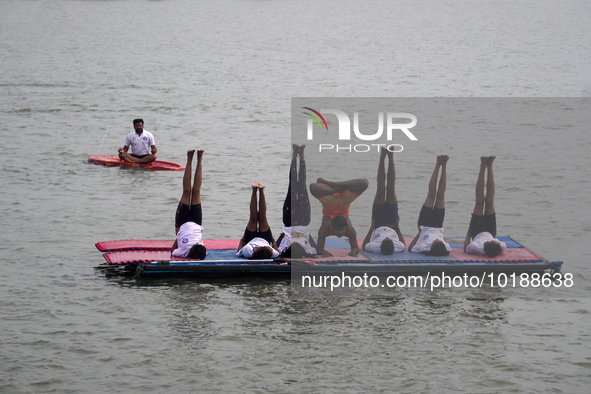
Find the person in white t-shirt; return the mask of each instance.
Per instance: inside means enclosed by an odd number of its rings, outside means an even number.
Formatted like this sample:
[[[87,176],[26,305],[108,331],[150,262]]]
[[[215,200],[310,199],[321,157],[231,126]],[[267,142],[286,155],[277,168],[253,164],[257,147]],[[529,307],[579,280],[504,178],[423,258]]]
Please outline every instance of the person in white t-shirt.
[[[278,257],[279,253],[269,225],[267,219],[266,212],[267,210],[264,192],[265,185],[255,182],[252,186],[252,191],[250,205],[250,216],[243,236],[239,243],[237,256],[255,260],[264,260]],[[257,190],[259,194],[258,208],[257,205]]]
[[[306,165],[304,157],[304,153],[305,145],[299,145],[293,144],[292,149],[292,159],[290,167],[290,174],[288,191],[283,206],[283,229],[282,234],[277,238],[278,250],[283,257],[299,258],[306,257],[311,257],[317,254],[316,245],[314,240],[310,235],[310,222],[311,210],[306,181]],[[297,169],[297,159],[298,155],[300,159],[299,173]]]
[[[133,119],[134,131],[127,135],[125,141],[123,148],[119,148],[118,153],[119,158],[124,161],[142,164],[150,163],[156,160],[157,156],[156,155],[157,149],[153,135],[149,132],[143,129],[144,124],[143,119]],[[131,146],[131,153],[127,152]]]
[[[365,251],[387,255],[403,251],[405,248],[405,242],[400,229],[399,224],[398,203],[395,191],[395,169],[393,153],[385,147],[381,147],[379,165],[377,172],[377,188],[372,208],[372,219],[370,228],[363,242],[362,246]],[[386,179],[385,160],[388,155],[388,170]]]
[[[480,168],[475,190],[476,194],[476,200],[470,223],[468,232],[465,239],[464,246],[466,253],[483,256],[494,257],[504,253],[507,245],[496,238],[496,216],[494,204],[495,185],[492,166],[495,156],[483,156],[481,160]],[[488,176],[486,182],[486,197],[484,193],[485,177],[485,171],[488,171]]]
[[[202,260],[205,258],[207,251],[203,243],[202,232],[203,232],[202,221],[202,210],[200,193],[202,182],[202,161],[204,150],[197,150],[197,165],[192,188],[191,185],[191,168],[195,149],[187,150],[187,161],[183,177],[183,192],[176,211],[175,218],[175,225],[176,239],[171,249],[172,256],[179,257],[185,257],[197,260]]]
[[[408,249],[412,252],[434,256],[446,256],[450,254],[451,249],[448,243],[443,239],[443,225],[445,213],[446,170],[446,165],[449,158],[447,155],[439,155],[436,160],[436,164],[429,183],[427,196],[419,214],[418,225],[419,232],[411,242]],[[441,174],[438,185],[436,184],[440,168]]]

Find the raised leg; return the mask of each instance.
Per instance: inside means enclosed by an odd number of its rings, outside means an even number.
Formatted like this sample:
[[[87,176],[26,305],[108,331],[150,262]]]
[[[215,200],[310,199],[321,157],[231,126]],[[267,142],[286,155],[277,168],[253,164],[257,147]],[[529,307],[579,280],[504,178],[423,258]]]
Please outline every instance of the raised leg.
[[[266,201],[264,191],[264,185],[258,183],[259,193],[259,208],[258,217],[259,231],[262,232],[269,230],[269,226],[266,213],[267,211]]]
[[[201,203],[200,195],[200,191],[202,183],[202,162],[204,150],[197,150],[197,165],[191,195],[191,205],[196,205]]]
[[[290,167],[289,182],[287,193],[283,206],[283,222],[284,226],[289,227],[292,225],[291,222],[292,210],[295,204],[295,195],[292,199],[292,188],[297,176],[296,169],[296,159],[292,158]]]
[[[485,171],[487,167],[488,157],[481,157],[481,162],[478,176],[475,188],[475,204],[473,214],[477,215],[482,216],[484,212],[484,204],[485,200],[484,191],[484,183]]]
[[[429,182],[428,189],[428,193],[426,198],[424,202],[424,205],[432,209],[435,203],[437,187],[437,181],[440,164],[440,160],[438,156],[434,169]]]
[[[257,202],[257,197],[258,183],[254,183],[252,186],[252,191],[249,210],[250,211],[249,220],[246,228],[250,231],[257,232],[258,215]]]
[[[389,159],[387,178],[386,202],[386,203],[390,205],[396,203],[397,203],[397,197],[395,191],[395,180],[396,178],[394,160],[394,153],[387,150],[387,154]]]
[[[309,196],[307,191],[306,170],[306,163],[304,157],[304,153],[305,145],[300,145],[298,151],[300,159],[299,170],[297,176],[297,184],[295,187],[296,194],[294,203],[293,212],[295,212],[295,217],[293,225],[302,225],[306,226],[310,224],[311,210]]]
[[[183,177],[183,191],[182,196],[180,202],[186,205],[191,206],[191,198],[192,190],[191,186],[192,170],[192,163],[194,154],[196,150],[192,149],[187,151],[187,161]]]
[[[384,165],[385,167],[385,159],[387,152],[383,147],[380,151],[380,155],[379,164],[377,172],[377,178],[376,193],[374,199],[374,204],[384,205],[386,198],[386,175]]]
[[[492,165],[495,158],[495,156],[489,156],[487,162],[487,170],[488,174],[487,175],[486,190],[485,205],[484,214],[489,215],[495,212],[494,202],[495,190],[495,184]]]
[[[446,181],[447,178],[446,173],[446,166],[449,156],[445,155],[439,155],[438,158],[438,162],[441,167],[441,171],[439,183],[436,195],[435,207],[441,209],[445,208],[445,203]]]

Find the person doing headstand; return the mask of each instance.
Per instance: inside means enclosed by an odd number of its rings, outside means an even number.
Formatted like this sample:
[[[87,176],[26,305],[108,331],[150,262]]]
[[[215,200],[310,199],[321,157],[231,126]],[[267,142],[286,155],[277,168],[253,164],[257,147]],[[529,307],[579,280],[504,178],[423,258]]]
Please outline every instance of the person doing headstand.
[[[492,166],[495,156],[489,156],[487,157],[481,157],[481,162],[475,190],[476,194],[476,200],[470,223],[468,232],[465,239],[464,246],[466,253],[470,254],[494,257],[505,252],[507,245],[496,238],[496,216],[494,204],[495,185]],[[485,171],[488,171],[488,176],[486,182],[486,197],[484,193],[485,175]]]
[[[404,239],[400,230],[399,225],[398,203],[395,191],[395,170],[393,153],[382,147],[380,154],[379,166],[377,172],[377,188],[372,209],[372,219],[369,231],[363,242],[363,249],[369,252],[390,255],[394,253],[403,251],[405,247]],[[388,157],[388,170],[386,179],[385,162],[386,154]]]
[[[334,235],[338,237],[347,236],[351,247],[349,255],[354,257],[358,255],[359,251],[358,243],[356,238],[357,234],[349,218],[349,208],[352,202],[362,194],[368,187],[368,179],[357,179],[340,182],[334,182],[326,180],[322,178],[318,178],[316,183],[310,184],[310,193],[321,202],[323,209],[323,218],[318,233],[317,248],[317,252],[324,257],[329,257],[333,255],[324,249],[327,236]]]
[[[411,242],[408,249],[412,252],[435,256],[444,256],[449,255],[451,249],[449,245],[443,238],[443,225],[445,213],[446,170],[446,165],[449,158],[447,155],[438,155],[435,167],[429,182],[428,193],[420,212],[418,222],[418,226],[419,232]],[[437,185],[438,173],[441,167],[441,174],[438,187]]]
[[[172,256],[179,257],[186,257],[197,260],[203,260],[207,252],[202,239],[202,212],[200,192],[202,183],[202,161],[204,150],[197,150],[197,165],[192,188],[191,185],[191,168],[195,149],[187,150],[187,161],[183,178],[183,192],[175,214],[175,226],[176,238],[171,250]]]
[[[269,225],[267,219],[266,213],[267,209],[264,191],[265,186],[259,183],[252,184],[252,191],[250,205],[250,216],[243,236],[239,243],[237,256],[242,257],[259,260],[275,258],[279,256],[279,253]],[[257,206],[257,190],[259,194],[258,209]]]
[[[288,191],[283,206],[283,231],[277,240],[278,245],[278,250],[282,256],[294,258],[310,257],[316,254],[316,245],[314,240],[310,235],[310,220],[311,210],[306,181],[306,165],[304,157],[304,153],[305,145],[299,145],[293,144],[293,148]],[[297,169],[297,159],[298,155],[300,159],[299,173]]]

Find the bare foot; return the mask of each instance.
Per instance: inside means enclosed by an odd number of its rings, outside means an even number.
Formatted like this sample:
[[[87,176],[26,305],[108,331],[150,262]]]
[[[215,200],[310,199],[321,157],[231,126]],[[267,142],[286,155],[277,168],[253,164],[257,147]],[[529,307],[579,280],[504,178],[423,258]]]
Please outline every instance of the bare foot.
[[[383,149],[386,151],[386,154],[392,162],[394,159],[394,152],[389,150],[385,145]]]
[[[482,156],[481,159],[481,165],[486,165],[489,159],[489,156]]]
[[[488,159],[488,165],[492,165],[493,162],[496,157],[497,156],[489,156]]]
[[[442,165],[446,164],[449,159],[449,156],[447,155],[440,155],[438,156],[438,160]]]
[[[204,152],[204,150],[202,149],[198,150],[197,151],[197,156],[198,160],[201,160],[203,156]]]

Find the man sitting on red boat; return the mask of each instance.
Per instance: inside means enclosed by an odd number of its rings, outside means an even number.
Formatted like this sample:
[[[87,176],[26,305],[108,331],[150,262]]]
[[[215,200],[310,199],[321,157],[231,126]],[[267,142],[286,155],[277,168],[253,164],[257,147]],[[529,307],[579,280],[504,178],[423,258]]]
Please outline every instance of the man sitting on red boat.
[[[119,148],[118,155],[121,160],[141,164],[146,164],[155,161],[157,157],[156,155],[157,149],[155,145],[155,141],[153,135],[149,132],[143,129],[144,124],[143,119],[134,119],[133,123],[135,131],[130,133],[126,137],[123,149]],[[131,145],[131,153],[128,152]]]

